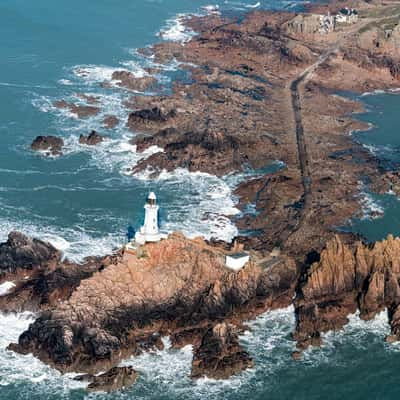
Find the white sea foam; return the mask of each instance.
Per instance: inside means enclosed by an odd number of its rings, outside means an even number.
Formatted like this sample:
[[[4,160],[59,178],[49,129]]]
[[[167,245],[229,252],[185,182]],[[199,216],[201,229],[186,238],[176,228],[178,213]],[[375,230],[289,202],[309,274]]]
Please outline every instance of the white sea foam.
[[[286,309],[278,310],[266,313],[248,323],[250,330],[240,337],[241,342],[255,360],[255,367],[247,370],[226,380],[216,380],[204,378],[193,381],[189,378],[193,353],[191,345],[178,350],[171,348],[169,340],[164,338],[164,350],[144,354],[125,361],[122,365],[131,365],[139,372],[140,377],[134,388],[144,399],[154,398],[155,393],[163,393],[165,398],[199,399],[215,399],[226,398],[240,390],[251,393],[256,382],[266,382],[266,378],[283,368],[290,362],[290,354],[294,347],[294,343],[289,336],[294,327],[294,317],[293,306]]]
[[[372,95],[384,94],[385,92],[385,90],[380,89],[376,89],[376,90],[368,92],[365,92],[361,94],[361,97],[364,97]]]
[[[289,307],[264,313],[252,321],[246,322],[250,329],[241,337],[241,342],[253,356],[260,358],[266,358],[273,357],[277,354],[270,353],[275,350],[281,351],[286,350],[289,355],[296,344],[290,339],[290,333],[294,330],[295,324],[294,306]],[[278,360],[273,360],[273,365],[270,365],[270,368],[282,362],[287,362],[283,359]]]
[[[261,4],[262,3],[258,2],[252,5],[250,4],[251,5],[246,5],[247,8],[257,8],[261,6]]]
[[[73,82],[71,80],[67,79],[61,79],[57,81],[59,82],[58,83],[65,86],[69,86],[73,85]]]
[[[137,61],[133,60],[130,60],[121,62],[121,66],[122,65],[137,78],[139,78],[144,77],[149,75],[145,70],[143,65],[143,61],[144,57],[142,57],[140,61],[142,61],[141,63]]]
[[[384,310],[369,321],[365,321],[359,318],[359,311],[348,316],[349,322],[341,330],[335,331],[330,331],[322,334],[323,343],[321,348],[312,347],[304,352],[304,362],[313,364],[321,362],[333,364],[341,360],[335,358],[338,349],[342,348],[347,345],[351,345],[352,349],[367,350],[372,340],[379,342],[384,346],[384,339],[390,332],[390,328],[387,311]]]
[[[219,7],[219,5],[217,4],[213,5],[210,5],[202,6],[201,9],[206,12],[206,13],[210,15],[215,14],[220,14]]]
[[[143,66],[139,63],[134,60],[122,61],[119,66],[90,65],[78,65],[72,68],[72,73],[75,77],[84,82],[90,86],[94,85],[98,85],[99,83],[106,82],[113,84],[112,74],[117,71],[125,70],[133,74],[135,78],[141,78],[149,75],[145,70]]]
[[[364,191],[360,193],[360,202],[362,209],[362,219],[374,219],[382,217],[384,213],[384,207],[379,200],[375,199],[372,194]]]
[[[50,242],[58,249],[63,252],[64,256],[73,261],[80,262],[85,258],[89,256],[101,256],[111,254],[116,248],[120,248],[125,241],[124,232],[116,232],[112,234],[102,234],[101,236],[97,233],[87,231],[80,227],[76,226],[69,228],[63,228],[47,224],[42,222],[34,223],[32,221],[0,219],[0,242],[5,241],[9,232],[16,230],[24,233],[29,236]]]
[[[62,376],[59,372],[47,366],[31,355],[21,355],[5,349],[10,343],[18,341],[19,335],[28,328],[29,324],[34,321],[34,315],[26,313],[17,315],[11,314],[7,316],[0,314],[0,369],[1,373],[0,386],[15,385],[19,383],[29,381],[41,386],[37,387],[28,386],[27,389],[32,394],[31,390],[38,390],[41,394],[49,390],[50,385],[53,392],[55,389],[61,396],[63,392],[67,392],[72,388],[79,388],[84,387],[81,383],[73,381],[66,376]],[[22,398],[30,395],[27,393],[20,393]],[[27,390],[25,385],[21,390]]]
[[[363,147],[367,149],[370,153],[376,156],[381,154],[381,155],[386,153],[387,154],[393,153],[396,149],[389,145],[380,145],[366,144],[362,144]]]
[[[190,172],[186,169],[179,168],[172,172],[162,171],[155,180],[155,183],[162,186],[164,190],[173,191],[181,193],[181,197],[177,198],[174,203],[168,203],[168,215],[163,227],[165,230],[172,231],[179,230],[189,237],[203,236],[208,239],[213,238],[229,241],[239,233],[229,217],[236,215],[240,212],[235,206],[232,196],[232,189],[224,180],[215,176],[199,172]],[[146,180],[148,176],[145,172],[136,177]]]
[[[16,286],[13,282],[9,281],[3,282],[5,283],[0,284],[0,296],[2,296],[6,295]]]
[[[181,42],[184,43],[190,40],[195,34],[195,32],[185,25],[185,20],[188,16],[185,14],[179,14],[172,18],[167,20],[165,26],[159,31],[158,35],[163,39],[169,41]]]
[[[164,150],[156,146],[152,146],[140,153],[136,151],[136,145],[130,144],[127,137],[123,137],[122,139],[114,139],[105,141],[94,148],[87,148],[91,153],[93,163],[100,168],[105,169],[110,171],[115,170],[125,175],[129,174],[127,170],[132,167],[133,167],[141,160],[145,159],[158,152],[162,152]]]
[[[78,77],[85,80],[87,82],[92,84],[96,84],[100,82],[111,81],[112,75],[118,68],[106,66],[92,65],[78,65],[73,68],[73,73]]]
[[[363,144],[363,147],[367,149],[371,154],[376,155],[379,150],[378,147],[375,146],[370,144]]]

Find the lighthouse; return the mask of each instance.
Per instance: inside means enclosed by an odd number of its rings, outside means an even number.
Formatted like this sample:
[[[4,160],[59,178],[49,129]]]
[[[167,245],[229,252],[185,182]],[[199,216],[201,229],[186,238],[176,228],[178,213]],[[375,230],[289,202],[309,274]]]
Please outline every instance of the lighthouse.
[[[158,213],[159,207],[156,203],[156,196],[154,192],[150,192],[148,196],[147,201],[144,207],[145,211],[144,225],[140,229],[140,231],[136,233],[135,237],[135,241],[139,244],[143,244],[147,242],[157,242],[161,240],[161,235],[159,231],[158,222]]]

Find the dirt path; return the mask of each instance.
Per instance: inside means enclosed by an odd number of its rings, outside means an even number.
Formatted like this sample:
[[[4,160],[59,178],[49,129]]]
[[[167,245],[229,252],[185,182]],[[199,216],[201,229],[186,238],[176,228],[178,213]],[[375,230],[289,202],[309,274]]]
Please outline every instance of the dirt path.
[[[303,71],[299,76],[290,82],[289,87],[291,94],[291,99],[294,116],[296,139],[299,163],[299,167],[302,179],[303,193],[300,201],[301,205],[296,225],[283,235],[282,242],[285,243],[289,237],[300,229],[311,205],[312,201],[312,178],[310,168],[310,160],[307,150],[307,146],[302,119],[302,113],[300,87],[305,84],[315,70],[332,55],[337,52],[339,46],[335,44],[335,46],[323,53],[316,62]]]

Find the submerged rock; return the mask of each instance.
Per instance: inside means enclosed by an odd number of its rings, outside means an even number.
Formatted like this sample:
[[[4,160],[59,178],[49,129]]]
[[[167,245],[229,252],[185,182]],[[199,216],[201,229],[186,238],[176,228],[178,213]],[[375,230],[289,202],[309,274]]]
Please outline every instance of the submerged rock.
[[[37,136],[34,140],[31,145],[31,149],[35,151],[40,151],[47,155],[57,156],[62,154],[62,147],[64,146],[64,142],[62,138],[57,137],[49,135],[50,136]]]
[[[54,102],[54,107],[62,109],[68,109],[71,113],[75,115],[79,118],[85,118],[96,115],[100,112],[100,108],[95,106],[87,105],[80,105],[72,103],[70,103],[64,100],[62,100]]]
[[[107,129],[112,129],[116,127],[119,123],[119,119],[115,116],[111,115],[108,115],[104,117],[103,122],[103,126]]]
[[[138,373],[131,367],[115,367],[104,373],[96,376],[88,374],[78,376],[73,379],[80,381],[86,381],[90,382],[87,388],[88,391],[93,392],[101,391],[104,392],[112,392],[129,388],[137,381]]]
[[[225,379],[242,371],[253,366],[253,361],[247,352],[242,349],[239,343],[238,336],[238,331],[236,327],[230,324],[224,323],[220,323],[209,329],[203,338],[199,347],[195,349],[192,364],[191,378],[199,378],[205,376],[215,379]]]
[[[292,359],[295,361],[301,361],[303,358],[303,353],[300,351],[293,351],[292,354]]]

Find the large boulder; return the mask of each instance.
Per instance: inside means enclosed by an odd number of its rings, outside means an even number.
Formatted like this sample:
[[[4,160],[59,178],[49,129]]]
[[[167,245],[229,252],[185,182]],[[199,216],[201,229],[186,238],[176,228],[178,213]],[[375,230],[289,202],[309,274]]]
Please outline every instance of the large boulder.
[[[46,310],[55,306],[61,302],[69,298],[82,280],[90,277],[96,272],[107,267],[111,261],[113,257],[105,257],[103,258],[91,257],[82,264],[71,263],[66,260],[57,264],[53,267],[39,268],[30,271],[22,270],[22,276],[16,276],[13,273],[8,276],[14,282],[13,290],[7,292],[0,296],[0,311],[7,312],[22,312],[26,311],[35,312]]]
[[[64,142],[62,138],[57,137],[49,135],[51,136],[37,136],[33,141],[31,145],[31,149],[35,151],[39,151],[44,153],[45,155],[52,156],[62,155],[62,147],[64,146]]]
[[[11,273],[16,273],[20,270],[31,270],[37,268],[43,268],[56,265],[61,260],[61,252],[54,248],[50,243],[35,239],[30,238],[19,232],[11,232],[6,242],[0,244],[0,278],[5,275]]]
[[[64,100],[60,100],[53,103],[54,107],[61,109],[66,109],[77,117],[80,118],[86,118],[97,115],[100,111],[100,108],[96,106],[89,105],[85,105],[70,103]]]
[[[140,162],[132,171],[134,173],[144,170],[151,166],[156,168],[160,171],[164,169],[169,171],[179,168],[186,168],[192,171],[200,171],[219,175],[223,175],[232,170],[241,170],[243,165],[247,159],[243,156],[239,150],[239,142],[237,138],[225,132],[221,132],[210,130],[199,131],[195,130],[185,132],[181,132],[173,128],[166,128],[151,136],[146,136],[140,137],[133,142],[137,145],[138,151],[142,151],[150,146],[157,146],[163,148],[164,152],[159,152]]]
[[[191,374],[192,378],[199,378],[204,376],[215,379],[225,379],[242,371],[253,366],[253,362],[248,353],[241,348],[238,338],[238,331],[236,327],[227,323],[220,323],[209,329],[203,338],[199,347],[195,349],[192,364],[192,370]]]
[[[88,136],[82,135],[80,135],[79,139],[79,143],[87,145],[92,146],[96,145],[104,141],[104,137],[99,134],[94,130],[92,130],[90,134]]]
[[[123,70],[113,72],[112,76],[112,80],[117,81],[118,86],[126,88],[130,90],[142,92],[146,90],[157,82],[155,78],[151,76],[146,76],[137,78],[133,73]]]

